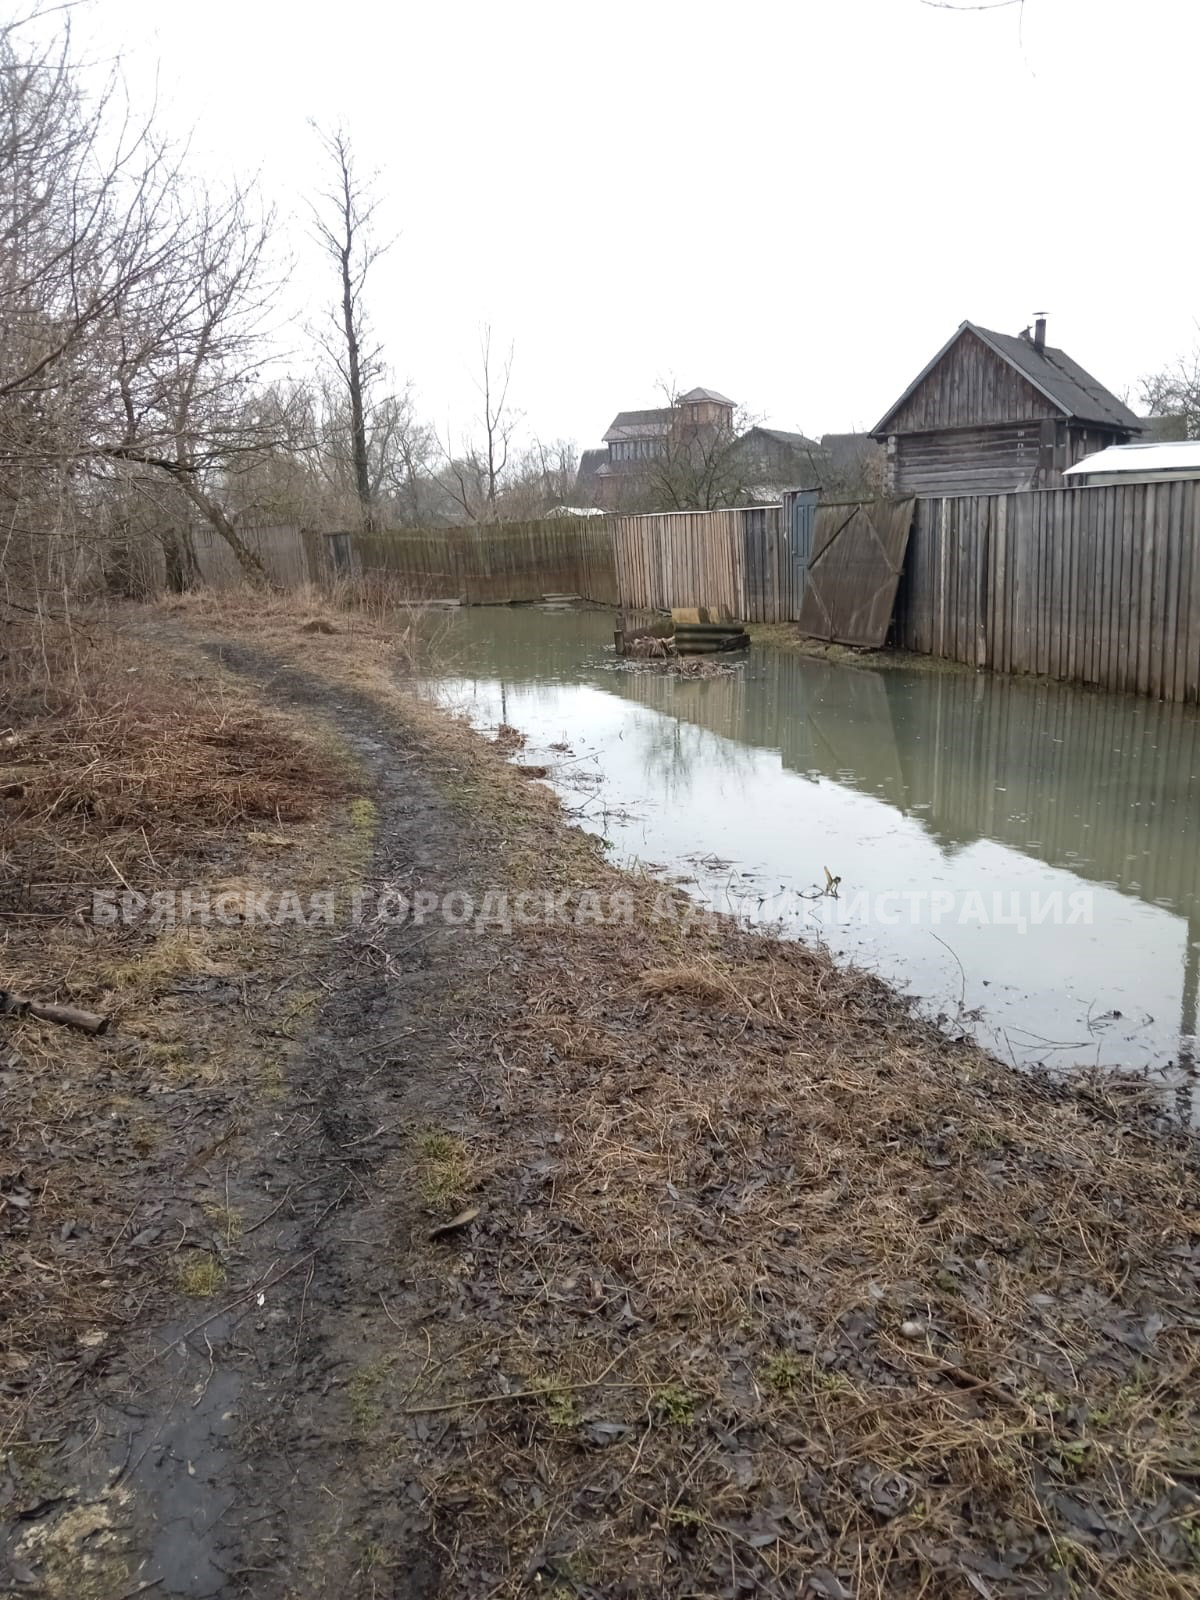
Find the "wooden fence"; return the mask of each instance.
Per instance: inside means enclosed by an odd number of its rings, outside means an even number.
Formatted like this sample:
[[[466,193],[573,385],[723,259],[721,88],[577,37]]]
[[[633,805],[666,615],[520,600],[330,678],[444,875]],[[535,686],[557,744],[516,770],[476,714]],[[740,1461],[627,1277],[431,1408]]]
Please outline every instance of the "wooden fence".
[[[745,620],[755,622],[781,622],[790,620],[796,615],[800,597],[796,592],[797,579],[802,584],[804,568],[796,565],[789,535],[789,526],[779,507],[750,508],[737,514],[740,524],[742,595],[735,613]]]
[[[303,532],[296,525],[283,524],[243,527],[238,531],[243,542],[262,562],[272,582],[284,587],[295,587],[308,581],[319,582],[326,568],[327,559],[322,535]],[[244,581],[244,574],[230,546],[208,526],[192,529],[191,540],[201,575],[206,584],[218,588],[234,587]]]
[[[892,628],[895,645],[1007,673],[1033,673],[1173,701],[1197,702],[1200,692],[1200,482],[1178,481],[919,500]]]
[[[686,512],[617,517],[613,529],[618,593],[622,606],[642,610],[705,605],[722,608],[739,617],[743,591],[739,511],[722,510],[709,512]]]
[[[668,609],[701,605],[721,607],[740,619],[756,622],[784,621],[795,616],[803,574],[792,547],[792,528],[778,506],[618,517],[612,526],[619,604],[634,609]]]
[[[422,531],[317,533],[290,526],[240,529],[244,542],[262,560],[271,581],[290,588],[305,582],[326,585],[338,578],[368,579],[377,573],[393,578],[401,590],[416,600],[457,599],[470,604],[534,601],[549,593],[577,594],[586,599],[614,605],[619,601],[611,535],[607,519],[560,519],[539,522],[498,524]],[[193,538],[204,581],[221,588],[241,581],[240,567],[225,542],[202,528]]]
[[[645,610],[701,605],[722,606],[745,621],[780,622],[797,616],[811,527],[811,507],[801,506],[784,516],[778,506],[745,509],[499,524],[417,531],[316,533],[293,526],[242,527],[241,538],[262,561],[272,582],[289,588],[307,582],[325,586],[339,577],[361,579],[385,574],[415,599],[460,600],[468,604],[529,602],[549,593],[574,594],[595,602]],[[203,579],[218,588],[241,582],[241,571],[230,548],[209,530],[200,527],[192,536]]]
[[[1175,701],[1200,701],[1200,482],[1182,481],[918,499],[890,635],[898,647],[1008,673],[1032,673]],[[455,599],[477,604],[530,601],[555,592],[639,610],[711,604],[752,622],[795,620],[804,590],[811,508],[799,505],[602,519],[557,520],[404,533],[318,534],[285,527],[243,530],[274,581],[285,585],[388,573],[415,599]],[[240,580],[237,564],[222,542],[200,530],[195,543],[204,578],[219,585]]]
[[[333,551],[343,570],[358,573],[384,572],[399,577],[418,598],[458,598],[469,604],[532,602],[549,593],[572,594],[603,603],[618,603],[611,537],[606,521],[555,519],[543,522],[498,524],[416,533],[359,534],[338,536],[345,542],[345,553],[336,543]]]

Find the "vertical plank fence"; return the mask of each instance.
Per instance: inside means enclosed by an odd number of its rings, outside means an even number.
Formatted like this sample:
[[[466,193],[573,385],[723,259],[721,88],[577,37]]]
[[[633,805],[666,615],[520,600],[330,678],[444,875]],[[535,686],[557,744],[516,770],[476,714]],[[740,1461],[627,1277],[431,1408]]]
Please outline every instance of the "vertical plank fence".
[[[815,492],[799,491],[785,496],[783,505],[617,517],[613,526],[617,585],[621,604],[632,609],[668,609],[701,605],[722,607],[732,615],[751,622],[783,622],[796,618],[803,592],[817,496]]]
[[[891,635],[897,647],[1007,673],[1031,673],[1169,701],[1200,701],[1200,481],[1170,480],[1085,488],[919,499]]]
[[[634,609],[668,609],[704,605],[723,608],[732,616],[742,616],[743,595],[743,561],[740,512],[733,510],[704,511],[616,517],[613,531],[617,583],[621,604]],[[777,508],[770,508],[768,514],[777,517]]]
[[[244,542],[262,560],[271,581],[289,588],[308,581],[322,586],[338,579],[368,579],[383,574],[414,600],[459,600],[469,604],[534,602],[548,593],[577,594],[586,599],[614,605],[619,601],[610,528],[607,519],[560,519],[537,522],[491,524],[461,528],[370,533],[346,532],[316,533],[294,527],[240,529]],[[228,546],[205,528],[192,535],[204,581],[219,587],[241,582],[240,568]]]

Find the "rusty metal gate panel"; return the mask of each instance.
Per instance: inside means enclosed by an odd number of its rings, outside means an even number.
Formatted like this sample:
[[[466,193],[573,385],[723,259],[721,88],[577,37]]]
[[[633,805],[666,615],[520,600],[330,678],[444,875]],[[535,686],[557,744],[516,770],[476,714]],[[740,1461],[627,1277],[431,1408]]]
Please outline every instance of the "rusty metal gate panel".
[[[878,649],[886,638],[912,524],[915,500],[911,499],[820,506],[817,511],[805,592],[799,615],[800,630],[813,638]]]

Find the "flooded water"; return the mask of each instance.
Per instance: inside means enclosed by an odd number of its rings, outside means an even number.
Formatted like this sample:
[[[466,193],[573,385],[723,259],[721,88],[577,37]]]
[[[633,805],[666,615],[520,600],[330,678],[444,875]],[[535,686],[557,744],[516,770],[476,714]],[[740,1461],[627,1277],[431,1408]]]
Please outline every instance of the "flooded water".
[[[650,867],[723,909],[827,945],[909,991],[923,1010],[952,1026],[972,1028],[989,1049],[1020,1064],[1121,1067],[1179,1076],[1191,1070],[1200,972],[1200,838],[1200,716],[1182,708],[957,670],[845,667],[760,647],[731,675],[693,681],[613,668],[611,612],[487,608],[455,613],[449,626],[449,667],[436,692],[483,729],[509,722],[529,737],[519,759],[549,764],[552,783],[579,824],[609,837],[616,861]],[[840,879],[836,897],[826,893],[827,873]]]

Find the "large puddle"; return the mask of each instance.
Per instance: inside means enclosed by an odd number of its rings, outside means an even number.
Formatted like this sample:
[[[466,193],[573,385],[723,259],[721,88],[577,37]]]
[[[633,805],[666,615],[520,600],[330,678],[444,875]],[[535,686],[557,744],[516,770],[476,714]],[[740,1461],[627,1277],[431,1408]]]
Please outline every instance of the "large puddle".
[[[1041,683],[927,668],[873,670],[814,661],[784,650],[757,649],[734,674],[695,681],[613,669],[611,612],[488,608],[453,613],[438,696],[482,727],[511,723],[529,737],[520,759],[548,763],[553,784],[580,823],[612,840],[614,859],[659,870],[721,908],[827,945],[909,991],[926,1013],[974,1030],[987,1048],[1022,1065],[1113,1067],[1169,1073],[1191,1068],[1200,973],[1200,846],[1189,824],[1200,801],[1200,717],[1190,710]],[[836,897],[824,893],[827,871],[841,880]]]

